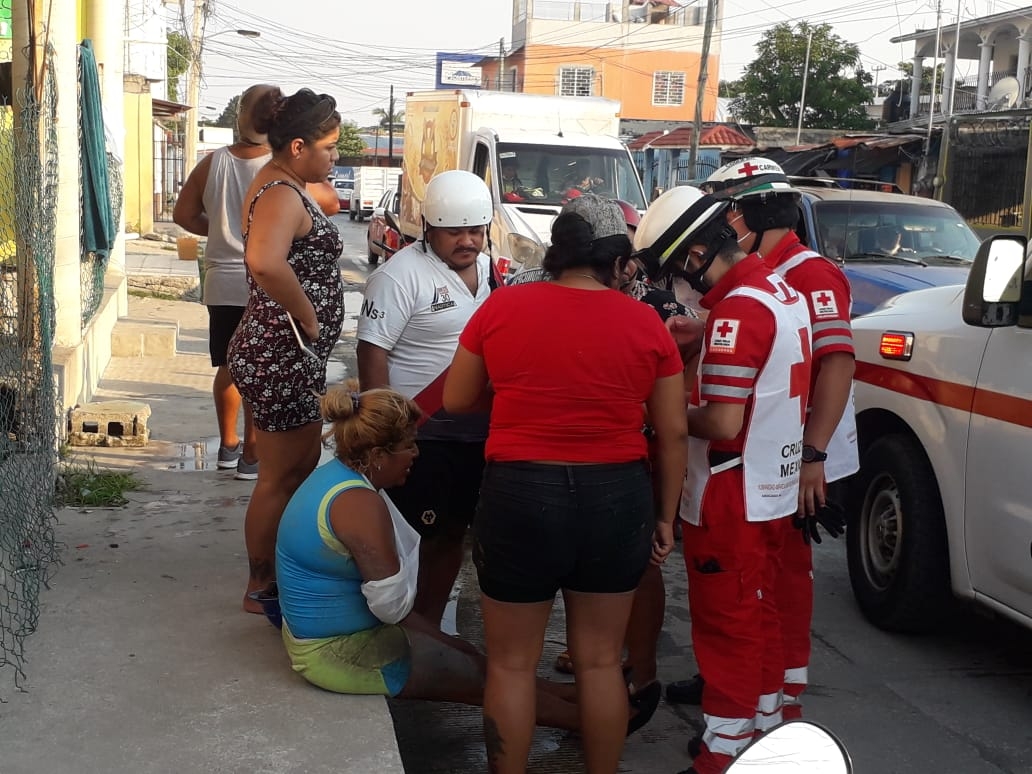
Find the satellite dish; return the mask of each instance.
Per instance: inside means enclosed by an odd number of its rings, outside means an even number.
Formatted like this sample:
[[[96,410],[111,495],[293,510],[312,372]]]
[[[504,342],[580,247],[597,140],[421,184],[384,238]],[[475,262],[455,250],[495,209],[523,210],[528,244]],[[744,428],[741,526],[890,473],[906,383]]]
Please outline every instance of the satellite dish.
[[[1017,103],[1020,90],[1020,85],[1016,77],[1008,76],[1003,78],[994,85],[987,96],[987,108],[990,110],[1005,110],[1013,108]]]

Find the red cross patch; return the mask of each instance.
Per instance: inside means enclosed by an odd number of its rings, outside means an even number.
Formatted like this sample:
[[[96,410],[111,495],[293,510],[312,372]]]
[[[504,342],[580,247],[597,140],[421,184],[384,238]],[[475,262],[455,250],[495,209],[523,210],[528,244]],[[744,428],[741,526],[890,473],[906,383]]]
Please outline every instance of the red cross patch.
[[[817,318],[831,318],[839,316],[837,305],[834,295],[830,290],[821,290],[810,293],[814,309],[814,313]]]
[[[741,320],[733,319],[716,319],[714,323],[708,349],[711,352],[723,354],[731,354],[735,353],[737,336]]]

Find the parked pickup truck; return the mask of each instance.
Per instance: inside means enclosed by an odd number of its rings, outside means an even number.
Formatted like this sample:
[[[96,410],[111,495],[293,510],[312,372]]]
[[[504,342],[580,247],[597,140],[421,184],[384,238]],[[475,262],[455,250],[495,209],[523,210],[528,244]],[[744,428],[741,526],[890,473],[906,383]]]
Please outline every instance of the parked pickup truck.
[[[857,355],[855,392],[861,468],[850,482],[847,551],[852,588],[863,614],[878,627],[899,631],[924,631],[943,621],[955,596],[1032,627],[1032,489],[1029,484],[1032,454],[1032,258],[1027,258],[1026,240],[1019,236],[997,236],[981,245],[964,286],[939,287],[900,295],[872,313],[852,321]]]
[[[802,193],[802,211],[798,229],[801,240],[815,250],[839,263],[850,282],[853,298],[853,315],[865,314],[892,296],[917,289],[964,283],[980,241],[977,236],[953,208],[943,202],[899,193],[831,187],[793,178],[793,186]]]

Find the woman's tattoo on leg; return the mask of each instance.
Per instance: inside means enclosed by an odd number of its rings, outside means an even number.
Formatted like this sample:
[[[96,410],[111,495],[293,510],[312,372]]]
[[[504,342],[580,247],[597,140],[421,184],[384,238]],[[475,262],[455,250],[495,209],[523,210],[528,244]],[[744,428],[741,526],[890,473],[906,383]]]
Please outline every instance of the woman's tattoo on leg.
[[[504,742],[502,738],[496,720],[485,714],[483,722],[485,743],[489,770],[492,774],[499,770],[500,762],[498,759],[504,755]]]

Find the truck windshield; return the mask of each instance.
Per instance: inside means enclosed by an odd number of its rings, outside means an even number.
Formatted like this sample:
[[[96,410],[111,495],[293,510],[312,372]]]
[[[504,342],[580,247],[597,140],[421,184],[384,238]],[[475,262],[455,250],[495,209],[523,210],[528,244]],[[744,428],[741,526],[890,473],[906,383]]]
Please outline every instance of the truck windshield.
[[[499,143],[498,148],[498,171],[499,190],[503,202],[524,202],[537,204],[560,205],[579,193],[591,192],[606,198],[625,200],[637,209],[644,210],[646,205],[637,173],[626,151],[597,148],[581,148],[512,143]]]
[[[956,211],[944,207],[911,202],[880,200],[867,202],[825,201],[814,203],[814,218],[820,251],[829,258],[849,260],[871,260],[881,256],[930,263],[943,262],[972,261],[980,245],[980,240]]]

